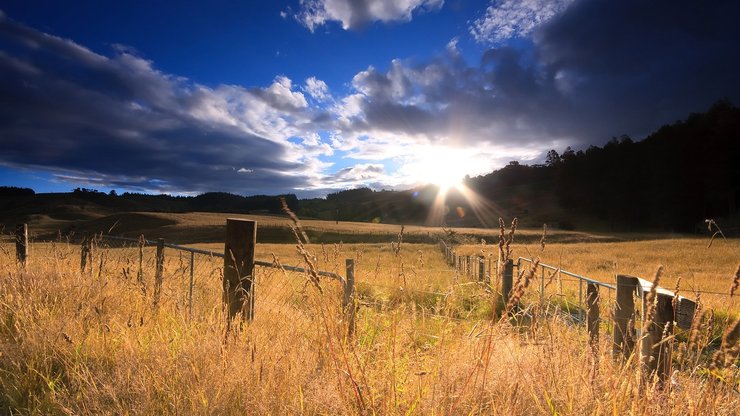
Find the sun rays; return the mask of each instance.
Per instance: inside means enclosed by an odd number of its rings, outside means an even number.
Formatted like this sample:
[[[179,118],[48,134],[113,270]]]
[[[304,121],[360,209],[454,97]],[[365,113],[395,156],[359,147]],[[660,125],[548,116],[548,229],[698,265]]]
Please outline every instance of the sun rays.
[[[445,186],[439,185],[438,190],[430,207],[426,222],[427,225],[446,225],[446,218],[451,211],[454,211],[454,218],[462,220],[471,213],[466,211],[466,205],[472,213],[481,225],[485,227],[497,226],[498,219],[502,214],[502,210],[498,205],[475,192],[463,182],[450,186]],[[462,202],[458,205],[456,202]]]

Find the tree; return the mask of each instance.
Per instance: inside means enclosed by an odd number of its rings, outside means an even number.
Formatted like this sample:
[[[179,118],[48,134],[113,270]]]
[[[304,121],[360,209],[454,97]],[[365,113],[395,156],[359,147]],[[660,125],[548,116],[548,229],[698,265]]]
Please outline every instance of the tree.
[[[551,150],[547,153],[546,160],[546,165],[552,167],[558,165],[561,161],[561,160],[560,156],[556,150]]]

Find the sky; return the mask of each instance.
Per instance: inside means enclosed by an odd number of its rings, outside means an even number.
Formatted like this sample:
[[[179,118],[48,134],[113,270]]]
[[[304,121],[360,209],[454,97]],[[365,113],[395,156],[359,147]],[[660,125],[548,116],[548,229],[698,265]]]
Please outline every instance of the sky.
[[[348,188],[401,189],[484,174],[514,161],[540,164],[549,149],[586,148],[626,134],[638,140],[661,126],[705,109],[722,97],[740,104],[740,1],[535,0],[384,0],[212,1],[1,0],[0,5],[0,185],[31,187],[38,192],[68,191],[76,187],[135,192],[185,194],[222,191],[245,195],[290,193],[309,198]]]

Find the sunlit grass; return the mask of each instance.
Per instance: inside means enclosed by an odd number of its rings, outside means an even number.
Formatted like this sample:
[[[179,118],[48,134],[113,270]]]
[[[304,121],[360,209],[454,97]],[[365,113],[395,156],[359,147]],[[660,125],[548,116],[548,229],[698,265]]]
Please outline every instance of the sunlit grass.
[[[17,268],[11,246],[0,252],[0,353],[0,413],[83,414],[524,414],[735,414],[739,401],[730,372],[723,372],[727,382],[719,382],[706,372],[688,370],[678,374],[671,390],[642,388],[633,366],[622,367],[610,358],[609,337],[602,336],[596,373],[584,331],[557,317],[532,320],[522,329],[492,319],[496,295],[476,284],[475,279],[455,273],[445,263],[436,245],[402,244],[399,253],[389,244],[308,245],[320,268],[344,275],[345,258],[356,260],[359,310],[354,338],[347,339],[340,303],[341,289],[337,282],[324,279],[322,296],[299,274],[257,268],[256,320],[225,338],[225,320],[221,310],[220,258],[197,257],[192,318],[188,306],[188,258],[167,248],[162,304],[155,310],[152,305],[153,248],[145,248],[145,291],[136,280],[138,248],[97,250],[90,270],[80,274],[78,247],[65,244],[33,244],[26,272]],[[256,258],[269,261],[273,255],[284,264],[302,265],[293,245],[259,244]],[[576,255],[564,250],[563,257],[576,272],[582,263],[587,275],[589,260],[575,262]],[[495,251],[497,246],[469,246],[470,252]],[[548,245],[544,253],[558,252],[558,245]],[[517,245],[514,255],[524,255],[528,250]],[[204,246],[220,252],[224,246],[216,244]],[[710,262],[699,262],[711,274]]]

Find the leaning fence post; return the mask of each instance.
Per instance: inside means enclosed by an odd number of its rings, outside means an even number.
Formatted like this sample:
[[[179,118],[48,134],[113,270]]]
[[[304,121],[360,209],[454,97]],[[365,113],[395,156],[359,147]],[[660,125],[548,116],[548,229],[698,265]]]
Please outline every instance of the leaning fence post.
[[[513,283],[513,259],[507,259],[504,265],[501,288],[502,288],[503,304],[506,305],[508,304],[510,293],[512,289]]]
[[[641,336],[641,343],[640,347],[641,363],[645,376],[652,378],[652,374],[657,374],[660,383],[664,383],[670,376],[670,370],[672,350],[670,342],[664,342],[665,338],[670,337],[673,333],[673,322],[674,314],[672,302],[673,296],[663,293],[657,293],[656,297],[655,312],[652,321],[647,320],[643,327],[644,332]],[[645,381],[650,380],[645,377]],[[643,296],[647,296],[646,292]]]
[[[229,218],[226,224],[226,233],[224,255],[224,275],[223,280],[224,294],[223,298],[228,311],[228,323],[241,311],[243,320],[252,320],[254,316],[254,259],[257,225],[256,221],[243,219]]]
[[[629,357],[633,352],[635,335],[634,330],[634,300],[633,295],[637,287],[638,281],[635,277],[623,275],[617,275],[616,302],[614,314],[613,339],[613,356],[625,359]]]
[[[22,268],[26,266],[28,254],[28,229],[27,224],[18,224],[16,230],[16,251],[17,261],[21,264]]]
[[[154,301],[154,306],[157,307],[158,306],[161,294],[161,290],[163,279],[164,251],[165,238],[160,238],[157,240],[156,253],[156,261],[155,278],[154,295],[153,293]]]
[[[354,259],[346,259],[346,277],[343,282],[343,294],[342,303],[345,319],[347,323],[347,330],[348,338],[353,336],[355,325],[355,313],[356,309],[355,304],[355,282]]]
[[[597,285],[589,282],[587,285],[587,329],[591,346],[594,351],[597,351],[599,338],[599,289]]]

